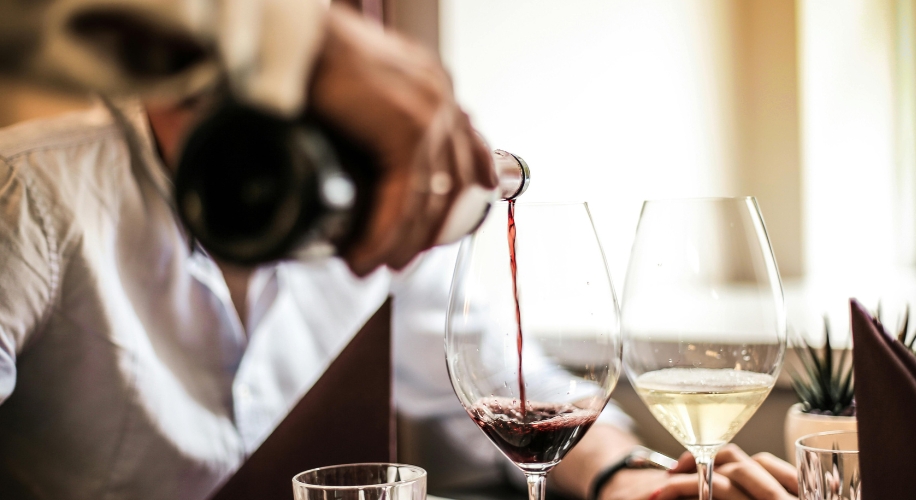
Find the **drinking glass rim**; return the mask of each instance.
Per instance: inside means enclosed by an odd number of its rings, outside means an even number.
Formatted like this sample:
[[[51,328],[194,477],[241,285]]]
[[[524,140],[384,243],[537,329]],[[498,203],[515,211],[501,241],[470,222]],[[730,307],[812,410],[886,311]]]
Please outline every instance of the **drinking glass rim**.
[[[546,201],[521,201],[521,199],[515,199],[517,200],[512,200],[516,206],[549,206],[553,205],[558,206],[587,205],[590,203],[586,200],[568,200]],[[510,200],[498,200],[493,203],[505,206],[509,204]]]
[[[353,463],[319,467],[300,472],[293,477],[293,484],[300,485],[314,489],[353,490],[382,487],[415,482],[427,476],[426,470],[418,466],[408,464],[384,462],[367,462],[363,463]],[[337,469],[347,467],[363,467],[365,466],[375,466],[404,467],[420,472],[418,476],[412,479],[390,482],[365,485],[338,486],[324,485],[318,485],[302,481],[299,476],[321,470]]]
[[[723,196],[709,196],[707,197],[692,197],[670,198],[656,198],[644,200],[644,204],[653,203],[684,202],[698,202],[702,201],[711,202],[738,201],[756,201],[756,196],[737,196],[733,197]]]
[[[826,431],[813,433],[802,436],[795,441],[797,450],[809,451],[819,453],[852,454],[858,455],[859,450],[843,450],[823,448],[801,444],[802,440],[817,436],[827,436],[857,434],[858,430],[836,430],[834,431]]]

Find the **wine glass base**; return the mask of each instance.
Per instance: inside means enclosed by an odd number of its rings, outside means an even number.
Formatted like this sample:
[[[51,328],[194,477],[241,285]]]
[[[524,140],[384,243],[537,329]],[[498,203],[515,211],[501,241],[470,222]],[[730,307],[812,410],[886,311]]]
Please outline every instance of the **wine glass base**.
[[[433,494],[444,499],[459,500],[528,500],[528,494],[524,489],[520,489],[517,485],[512,485],[503,483],[498,485],[469,487],[465,488],[455,489],[439,490],[433,491]],[[575,500],[574,498],[565,496],[559,492],[551,491],[550,500]]]
[[[559,461],[555,461],[550,463],[540,464],[521,464],[515,463],[515,465],[525,473],[528,474],[542,474],[547,473],[559,463]]]

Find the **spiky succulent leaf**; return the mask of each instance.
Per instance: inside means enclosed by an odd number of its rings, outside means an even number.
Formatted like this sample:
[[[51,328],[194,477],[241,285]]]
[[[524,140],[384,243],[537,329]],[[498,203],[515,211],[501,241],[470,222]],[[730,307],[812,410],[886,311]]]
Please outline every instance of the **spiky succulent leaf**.
[[[790,367],[789,372],[792,379],[792,386],[803,406],[804,412],[833,415],[847,414],[852,411],[854,392],[853,368],[849,349],[843,349],[838,354],[834,353],[831,342],[831,334],[828,321],[825,317],[825,346],[821,349],[816,349],[804,337],[796,341],[796,351],[800,366],[800,370],[795,367]]]

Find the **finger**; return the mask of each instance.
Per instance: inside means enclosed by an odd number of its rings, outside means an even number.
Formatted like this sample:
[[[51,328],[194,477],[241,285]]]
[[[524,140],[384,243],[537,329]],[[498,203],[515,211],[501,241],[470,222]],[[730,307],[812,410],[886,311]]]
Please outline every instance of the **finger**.
[[[471,124],[470,119],[462,110],[461,115],[464,127],[469,137],[470,146],[473,153],[472,160],[473,162],[472,166],[473,180],[478,184],[486,188],[496,188],[499,182],[498,177],[493,165],[492,154],[488,146],[481,136],[475,132]]]
[[[433,195],[429,197],[427,205],[415,220],[419,223],[412,225],[400,248],[401,252],[388,263],[397,270],[407,264],[417,251],[424,250],[434,245],[455,204],[468,187],[475,184],[482,185],[491,184],[490,176],[495,176],[492,166],[492,159],[484,144],[475,133],[466,114],[453,105],[445,105],[440,111],[425,144],[430,150],[428,154],[430,159],[419,167],[431,170],[433,177],[445,181],[444,185],[430,186]],[[485,171],[488,178],[481,180],[479,171]]]
[[[678,458],[676,466],[669,470],[670,473],[689,473],[696,472],[696,465],[694,456],[689,452],[686,451]]]
[[[400,222],[400,226],[398,231],[399,237],[394,246],[390,248],[385,257],[384,263],[393,269],[400,270],[407,266],[418,253],[428,248],[427,242],[429,238],[429,229],[433,224],[429,221],[435,216],[436,206],[440,205],[436,200],[437,196],[428,192],[415,194],[419,201],[414,209],[404,215]]]
[[[798,495],[798,478],[796,468],[784,461],[769,453],[764,452],[756,454],[751,458],[759,464],[781,484],[786,490],[795,495]]]
[[[475,143],[475,156],[477,163],[477,167],[476,171],[479,179],[490,179],[494,187],[498,186],[499,180],[498,174],[493,163],[493,149],[484,136],[471,125]],[[481,180],[479,183],[487,187],[490,184]],[[468,116],[468,124],[470,120]]]
[[[680,474],[672,476],[671,475],[654,500],[675,500],[684,497],[693,497],[697,495],[698,491],[698,477],[694,474]],[[738,488],[727,477],[714,473],[712,486],[713,498],[717,500],[751,500],[748,496]]]
[[[401,170],[386,171],[380,180],[376,193],[377,197],[371,209],[367,226],[364,235],[347,251],[345,258],[353,271],[359,276],[363,276],[391,260],[393,253],[403,238],[411,219],[409,214],[416,213],[425,202],[426,193],[412,189],[411,182],[408,172]]]
[[[780,499],[789,498],[789,494],[783,486],[758,463],[752,460],[730,463],[717,468],[717,472],[730,480],[736,486],[753,498],[760,499]]]
[[[403,268],[420,252],[429,247],[430,229],[438,219],[442,204],[440,196],[430,191],[430,185],[416,186],[411,194],[415,201],[409,211],[403,214],[397,233],[399,237],[388,250],[385,256],[385,264],[394,269],[398,270]],[[431,175],[420,177],[427,184],[431,183]]]
[[[367,236],[359,246],[363,253],[354,255],[351,267],[359,274],[357,268],[374,267],[385,264],[394,269],[402,269],[421,251],[431,246],[452,202],[447,198],[456,189],[447,185],[444,193],[435,184],[437,174],[444,173],[449,184],[455,183],[456,161],[454,144],[455,134],[454,109],[451,104],[444,104],[426,127],[424,136],[415,144],[407,157],[393,157],[385,161],[383,179],[391,184],[381,190],[373,211]]]
[[[430,149],[417,158],[421,163],[417,168],[426,170],[426,177],[430,182],[426,188],[431,193],[426,199],[426,205],[413,217],[401,243],[389,261],[389,265],[397,270],[408,264],[418,252],[429,248],[435,244],[441,230],[460,192],[473,182],[472,163],[473,154],[471,150],[469,132],[456,126],[459,122],[447,121],[451,110],[444,109],[440,118],[445,118],[443,125],[435,128],[441,135],[425,142]]]
[[[716,455],[715,460],[715,464],[718,465],[749,460],[750,458],[741,448],[733,444],[728,444],[720,450]]]

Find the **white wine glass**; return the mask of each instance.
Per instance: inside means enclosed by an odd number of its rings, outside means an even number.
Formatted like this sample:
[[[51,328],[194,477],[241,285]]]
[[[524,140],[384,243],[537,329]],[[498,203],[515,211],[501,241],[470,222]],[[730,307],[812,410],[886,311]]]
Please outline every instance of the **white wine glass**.
[[[621,315],[625,369],[631,383],[656,419],[695,456],[698,471],[700,500],[711,500],[713,466],[716,453],[728,443],[760,406],[772,388],[782,364],[786,342],[785,312],[780,278],[761,214],[754,198],[709,198],[649,201],[643,205],[630,258],[621,301]]]
[[[446,338],[446,356],[450,379],[457,395],[469,415],[494,444],[527,475],[529,500],[543,500],[545,493],[546,475],[585,434],[607,403],[620,371],[621,347],[617,301],[586,203],[512,204],[496,203],[481,227],[462,242],[450,293]],[[515,259],[509,257],[514,236]]]

